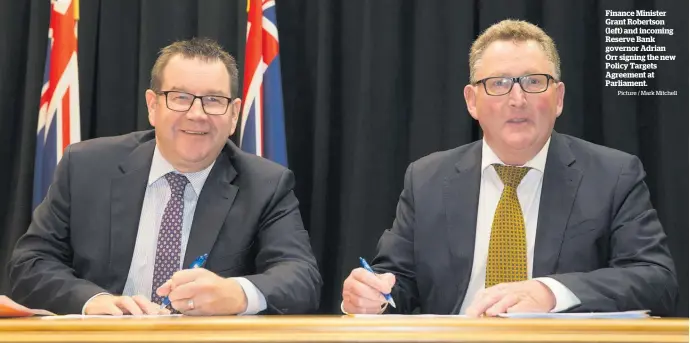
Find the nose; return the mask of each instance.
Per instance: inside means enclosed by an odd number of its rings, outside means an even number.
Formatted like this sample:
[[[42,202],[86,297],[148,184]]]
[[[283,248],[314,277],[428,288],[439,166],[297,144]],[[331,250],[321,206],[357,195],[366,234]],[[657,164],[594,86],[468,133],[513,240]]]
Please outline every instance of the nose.
[[[512,88],[508,95],[509,97],[509,104],[510,106],[519,107],[523,106],[526,104],[526,100],[525,93],[522,89],[520,85],[521,84],[515,83]]]
[[[189,119],[196,120],[201,120],[206,118],[206,114],[204,111],[201,99],[197,98],[195,99],[194,99],[192,104],[190,108],[187,112],[186,114]]]

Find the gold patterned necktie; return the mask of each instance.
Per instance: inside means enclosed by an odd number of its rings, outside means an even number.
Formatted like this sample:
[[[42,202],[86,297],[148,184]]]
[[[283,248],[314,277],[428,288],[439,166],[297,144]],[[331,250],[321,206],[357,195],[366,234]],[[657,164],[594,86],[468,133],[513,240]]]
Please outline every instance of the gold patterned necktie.
[[[503,191],[495,212],[491,229],[486,271],[485,288],[501,283],[527,280],[527,262],[525,228],[525,222],[517,194],[517,187],[530,168],[493,164],[495,169],[504,185]]]

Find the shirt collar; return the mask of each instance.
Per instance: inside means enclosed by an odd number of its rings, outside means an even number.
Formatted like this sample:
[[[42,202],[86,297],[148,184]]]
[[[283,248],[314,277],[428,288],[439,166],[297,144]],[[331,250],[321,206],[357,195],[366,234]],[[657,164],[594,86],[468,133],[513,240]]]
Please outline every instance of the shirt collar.
[[[550,144],[551,136],[549,138],[537,155],[527,162],[521,167],[528,167],[539,171],[542,173],[544,173],[548,150]],[[498,157],[484,139],[482,141],[482,156],[481,167],[482,172],[488,167],[494,164],[499,164],[506,165]]]
[[[161,154],[157,144],[155,147],[150,171],[147,186],[149,186],[170,172],[178,172]],[[215,163],[215,160],[208,167],[200,171],[191,173],[179,173],[187,177],[197,196],[199,195],[210,172]]]

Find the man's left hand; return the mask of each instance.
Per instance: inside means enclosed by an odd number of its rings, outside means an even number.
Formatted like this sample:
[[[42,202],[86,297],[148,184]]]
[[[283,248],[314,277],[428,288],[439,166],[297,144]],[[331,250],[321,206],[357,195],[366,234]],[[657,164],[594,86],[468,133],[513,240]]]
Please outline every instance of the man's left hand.
[[[186,315],[232,315],[245,312],[247,307],[247,298],[240,284],[235,280],[223,278],[208,270],[200,268],[177,271],[172,277],[157,290],[157,294],[161,296],[168,296],[173,308]]]
[[[490,287],[479,292],[470,306],[466,311],[466,315],[470,317],[491,316],[496,316],[501,313],[522,312],[539,312],[546,313],[551,311],[556,306],[556,301],[555,296],[547,286],[536,280],[525,281],[500,284]]]

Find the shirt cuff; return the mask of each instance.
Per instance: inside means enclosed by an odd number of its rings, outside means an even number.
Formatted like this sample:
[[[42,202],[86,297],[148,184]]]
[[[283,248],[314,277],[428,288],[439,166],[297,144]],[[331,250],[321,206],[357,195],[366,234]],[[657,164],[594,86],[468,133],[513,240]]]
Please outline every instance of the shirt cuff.
[[[246,311],[237,315],[251,315],[256,314],[266,309],[267,307],[265,296],[263,294],[252,282],[245,278],[241,277],[235,277],[230,279],[237,281],[239,283],[243,290],[247,299],[247,306]]]
[[[542,277],[533,279],[540,282],[550,289],[555,297],[555,307],[549,312],[560,312],[581,304],[580,299],[570,290],[564,285],[558,281],[554,279],[546,277]]]
[[[102,295],[107,295],[110,293],[104,292],[100,292],[102,293],[98,293],[93,296],[86,301],[82,308],[81,315],[85,315],[85,311],[86,307],[90,301],[94,299],[96,297]]]

